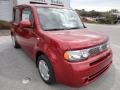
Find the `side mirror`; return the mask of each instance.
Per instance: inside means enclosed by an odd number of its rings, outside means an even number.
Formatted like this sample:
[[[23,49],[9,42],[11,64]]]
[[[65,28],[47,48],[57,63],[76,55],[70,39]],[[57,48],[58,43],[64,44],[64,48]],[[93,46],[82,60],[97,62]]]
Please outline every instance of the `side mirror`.
[[[19,25],[19,26],[24,28],[28,28],[32,26],[31,22],[28,20],[24,20],[20,22]]]

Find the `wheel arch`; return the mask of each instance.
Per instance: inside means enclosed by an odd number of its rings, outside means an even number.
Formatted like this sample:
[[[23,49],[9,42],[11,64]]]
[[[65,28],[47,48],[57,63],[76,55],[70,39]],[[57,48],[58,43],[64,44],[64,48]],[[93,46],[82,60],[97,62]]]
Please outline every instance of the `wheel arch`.
[[[41,51],[37,51],[35,55],[36,63],[37,68],[38,66],[38,57],[42,55],[46,55]]]

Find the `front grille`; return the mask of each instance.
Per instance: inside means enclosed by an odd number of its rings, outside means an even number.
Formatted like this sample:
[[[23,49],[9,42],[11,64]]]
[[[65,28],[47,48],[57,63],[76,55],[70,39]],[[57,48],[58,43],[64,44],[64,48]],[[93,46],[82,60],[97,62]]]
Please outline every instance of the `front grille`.
[[[90,66],[96,65],[98,63],[104,60],[109,57],[111,53],[108,53],[106,56],[102,57],[99,59],[91,63],[90,62]]]
[[[107,44],[102,44],[104,45],[101,45],[102,50],[108,49],[107,48]]]
[[[90,55],[94,55],[100,52],[100,51],[99,47],[97,47],[90,49],[89,52]]]
[[[107,45],[109,44],[105,43],[104,44],[94,47],[89,50],[89,54],[91,55],[95,55],[108,49]]]
[[[98,72],[90,76],[89,77],[88,81],[90,81],[101,75],[103,73],[108,69],[112,62],[111,63]]]

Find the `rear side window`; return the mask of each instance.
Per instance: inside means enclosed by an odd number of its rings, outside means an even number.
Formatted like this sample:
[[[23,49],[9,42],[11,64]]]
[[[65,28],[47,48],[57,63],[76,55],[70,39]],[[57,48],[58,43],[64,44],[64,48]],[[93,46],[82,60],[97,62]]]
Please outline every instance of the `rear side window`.
[[[17,8],[15,8],[14,11],[14,17],[13,21],[16,23],[19,23],[21,19],[20,16],[20,10]]]

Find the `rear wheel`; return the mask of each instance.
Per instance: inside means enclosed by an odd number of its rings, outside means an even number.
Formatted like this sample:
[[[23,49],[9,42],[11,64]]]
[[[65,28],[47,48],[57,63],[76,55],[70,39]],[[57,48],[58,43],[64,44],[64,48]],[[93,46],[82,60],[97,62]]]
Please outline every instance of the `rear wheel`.
[[[43,81],[48,84],[55,84],[55,78],[53,69],[51,64],[47,58],[48,57],[46,57],[43,55],[42,55],[38,57],[38,70]]]
[[[16,49],[20,48],[20,46],[17,42],[14,36],[10,36],[12,37],[12,41],[14,48],[18,48]]]

